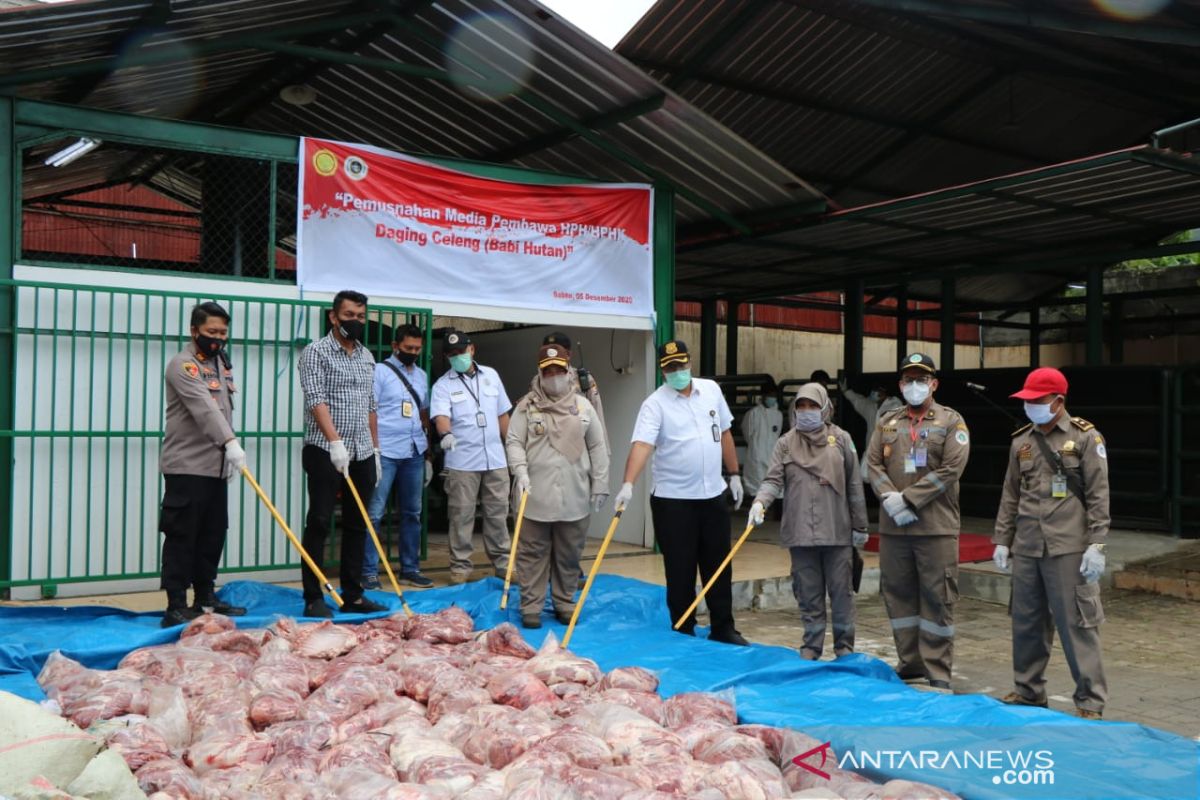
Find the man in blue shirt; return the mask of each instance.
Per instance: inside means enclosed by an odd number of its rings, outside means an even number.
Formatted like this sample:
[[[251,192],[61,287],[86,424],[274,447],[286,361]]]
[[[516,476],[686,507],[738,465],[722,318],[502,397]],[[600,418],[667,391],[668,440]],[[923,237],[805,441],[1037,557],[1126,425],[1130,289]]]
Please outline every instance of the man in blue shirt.
[[[376,365],[374,378],[382,468],[381,477],[368,505],[368,514],[378,532],[388,497],[395,484],[397,495],[396,509],[400,520],[400,583],[425,589],[433,582],[420,573],[419,562],[423,489],[432,477],[426,433],[428,425],[428,376],[416,363],[424,345],[424,333],[412,323],[396,327],[391,357]],[[379,555],[371,542],[365,549],[362,584],[366,588],[378,588]]]

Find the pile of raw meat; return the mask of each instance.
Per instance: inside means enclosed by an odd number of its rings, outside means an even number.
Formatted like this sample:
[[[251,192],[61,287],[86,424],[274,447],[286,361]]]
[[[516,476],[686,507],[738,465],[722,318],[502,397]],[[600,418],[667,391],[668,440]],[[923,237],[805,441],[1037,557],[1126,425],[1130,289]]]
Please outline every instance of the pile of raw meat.
[[[190,623],[177,643],[131,651],[114,671],[93,671],[55,652],[37,679],[64,716],[106,738],[107,746],[121,754],[151,800],[273,798],[284,800],[405,800],[409,798],[649,800],[674,797],[720,800],[802,797],[845,798],[954,798],[934,787],[902,781],[878,784],[827,762],[828,781],[790,760],[822,743],[792,730],[739,724],[729,697],[700,693],[680,694],[663,701],[654,674],[635,666],[602,673],[595,663],[560,648],[552,633],[536,653],[510,623],[477,633],[468,614],[453,607],[431,615],[395,616],[358,625],[302,624],[283,618],[267,629],[237,629],[229,618],[209,614]]]

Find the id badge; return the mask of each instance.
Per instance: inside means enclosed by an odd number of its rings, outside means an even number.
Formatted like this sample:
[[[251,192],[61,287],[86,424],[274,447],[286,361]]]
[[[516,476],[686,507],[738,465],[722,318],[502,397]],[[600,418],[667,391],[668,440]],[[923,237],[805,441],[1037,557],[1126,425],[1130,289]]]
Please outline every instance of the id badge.
[[[913,454],[909,453],[904,456],[904,470],[905,474],[913,474],[917,472],[917,467],[916,460]]]
[[[486,428],[486,415],[481,411],[476,412],[476,421],[477,427],[482,428]]]
[[[401,413],[403,418],[412,418],[413,414],[413,404],[409,401],[402,401]]]
[[[916,467],[920,467],[922,468],[927,467],[927,458],[928,452],[926,447],[924,445],[913,451],[914,462]]]
[[[1057,498],[1063,498],[1067,497],[1067,482],[1064,473],[1058,473],[1053,476],[1051,483],[1052,497]]]
[[[714,442],[720,442],[721,438],[721,433],[718,425],[714,423],[711,427],[712,435]]]

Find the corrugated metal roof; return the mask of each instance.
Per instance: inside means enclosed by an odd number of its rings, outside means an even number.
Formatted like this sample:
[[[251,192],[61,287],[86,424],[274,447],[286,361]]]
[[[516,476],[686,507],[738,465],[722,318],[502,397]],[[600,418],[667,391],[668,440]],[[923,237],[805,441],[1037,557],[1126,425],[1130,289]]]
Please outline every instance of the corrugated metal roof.
[[[1168,152],[1144,147],[829,214],[815,224],[768,236],[706,246],[683,247],[676,267],[679,296],[696,298],[729,294],[731,282],[724,274],[726,264],[738,264],[736,297],[763,298],[809,292],[860,276],[869,288],[909,283],[912,296],[938,299],[940,286],[929,278],[945,274],[962,276],[955,289],[958,298],[986,307],[989,303],[1018,302],[1036,297],[1092,264],[1112,263],[1114,255],[1130,248],[1152,246],[1163,237],[1200,221],[1200,164]]]
[[[22,96],[79,102],[95,107],[364,142],[416,153],[491,161],[615,181],[664,181],[676,187],[680,223],[731,225],[732,219],[754,211],[820,201],[820,196],[797,176],[609,50],[530,0],[398,0],[391,4],[329,0],[174,0],[167,6],[147,0],[96,0],[63,5],[27,7],[0,14],[0,84],[21,74],[32,82],[19,88]],[[493,99],[444,81],[383,69],[377,64],[317,63],[307,52],[287,54],[271,42],[324,48],[336,59],[344,53],[477,78],[479,68],[510,81],[515,92]],[[278,89],[300,81],[317,89],[317,101],[303,107],[279,100]],[[82,64],[116,58],[107,71],[56,76],[52,69],[80,70]],[[500,18],[520,35],[505,37],[490,20]],[[138,65],[148,52],[163,63]],[[109,166],[101,159],[88,159],[89,166]]]
[[[1151,19],[1121,23],[1084,0],[967,0],[963,2],[878,0],[660,0],[616,47],[617,51],[847,207],[1145,143],[1153,130],[1192,116],[1200,93],[1200,59],[1194,46],[1116,37],[1111,31],[1162,38],[1162,28],[1200,44],[1200,13],[1194,0],[1173,2]],[[1048,27],[1039,14],[1075,20],[1076,33]],[[984,21],[1009,13],[1008,22]]]

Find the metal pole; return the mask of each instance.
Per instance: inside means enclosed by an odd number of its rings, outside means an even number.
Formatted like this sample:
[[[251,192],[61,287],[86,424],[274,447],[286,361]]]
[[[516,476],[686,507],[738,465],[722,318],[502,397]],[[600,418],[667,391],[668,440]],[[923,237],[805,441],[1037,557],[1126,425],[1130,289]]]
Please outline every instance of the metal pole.
[[[0,210],[0,278],[13,279],[21,205],[20,171],[15,140],[14,97],[0,97],[0,189],[8,199],[7,207]],[[6,285],[0,288],[0,375],[8,375],[7,385],[0,389],[0,431],[14,430],[16,371],[16,286]],[[0,438],[0,583],[11,580],[12,527],[13,523],[12,480],[14,440],[10,435]],[[9,590],[4,588],[0,590],[0,597],[8,598]]]
[[[717,311],[717,301],[712,299],[701,301],[700,341],[699,348],[700,374],[706,376],[716,375]]]
[[[733,375],[738,374],[738,330],[739,326],[738,319],[740,303],[731,300],[727,302],[726,325],[726,374]]]
[[[1103,278],[1104,268],[1100,266],[1093,266],[1088,268],[1086,299],[1086,362],[1087,366],[1101,366],[1103,362]]]
[[[940,371],[953,371],[955,367],[955,279],[951,277],[942,278],[940,334],[940,359],[937,365]]]
[[[852,380],[862,375],[863,363],[864,320],[865,311],[864,300],[865,285],[862,279],[848,281],[845,291],[844,316],[844,343],[843,368],[847,378]]]
[[[909,315],[907,288],[907,284],[903,284],[898,288],[896,296],[897,302],[896,325],[896,356],[893,363],[898,364],[908,353],[908,337]]]

